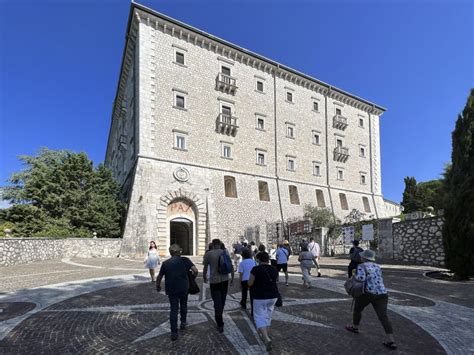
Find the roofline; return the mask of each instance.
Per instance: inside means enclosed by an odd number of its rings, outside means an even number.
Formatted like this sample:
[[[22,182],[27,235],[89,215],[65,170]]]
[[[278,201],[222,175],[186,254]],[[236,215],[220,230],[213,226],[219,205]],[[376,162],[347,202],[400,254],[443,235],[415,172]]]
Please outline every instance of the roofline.
[[[384,112],[388,110],[381,106],[345,91],[294,69],[258,54],[236,45],[213,35],[170,17],[145,6],[137,3],[132,0],[127,29],[127,35],[130,28],[133,9],[136,8],[150,14],[151,15],[159,17],[174,24],[195,32],[205,37],[221,43],[234,49],[255,57],[272,65],[285,70],[309,80],[313,81],[320,85],[325,86],[330,90],[337,91],[352,98],[374,107]]]
[[[387,202],[398,205],[399,206],[401,206],[401,203],[396,202],[385,198],[382,199],[386,202]]]

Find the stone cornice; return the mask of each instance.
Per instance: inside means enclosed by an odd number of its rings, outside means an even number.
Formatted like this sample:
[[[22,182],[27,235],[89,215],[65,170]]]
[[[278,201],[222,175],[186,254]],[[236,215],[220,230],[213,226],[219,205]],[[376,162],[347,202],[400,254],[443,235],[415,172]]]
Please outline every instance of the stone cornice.
[[[252,52],[212,35],[141,5],[132,2],[131,9],[136,20],[164,33],[211,51],[229,59],[252,67],[256,69],[278,77],[289,82],[323,95],[327,95],[331,98],[369,113],[380,116],[386,109],[373,103],[337,88],[272,60]]]

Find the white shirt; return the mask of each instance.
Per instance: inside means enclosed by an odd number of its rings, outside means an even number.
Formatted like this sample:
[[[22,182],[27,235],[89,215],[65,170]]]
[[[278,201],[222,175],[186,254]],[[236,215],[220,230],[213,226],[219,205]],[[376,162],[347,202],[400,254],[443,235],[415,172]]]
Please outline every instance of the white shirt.
[[[312,256],[319,257],[320,255],[320,247],[318,243],[314,241],[312,241],[308,246],[309,251],[314,255]]]
[[[250,276],[250,273],[253,267],[255,267],[257,265],[255,261],[251,258],[242,260],[239,266],[239,270],[238,268],[239,273],[242,273],[242,276],[241,281],[248,281]]]
[[[274,248],[270,249],[270,259],[272,260],[276,260],[276,253],[277,249],[272,249]]]

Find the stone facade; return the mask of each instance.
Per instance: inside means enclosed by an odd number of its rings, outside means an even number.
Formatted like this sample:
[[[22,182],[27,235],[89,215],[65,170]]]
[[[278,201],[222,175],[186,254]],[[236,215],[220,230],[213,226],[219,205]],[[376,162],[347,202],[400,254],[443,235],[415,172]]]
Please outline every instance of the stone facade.
[[[60,239],[48,238],[0,238],[0,266],[8,266],[62,258],[69,257],[116,257],[119,255],[122,239],[94,238],[95,239],[77,238]]]
[[[194,244],[193,255],[202,255],[210,239],[218,237],[230,245],[250,229],[258,231],[260,242],[267,242],[267,223],[301,217],[304,204],[318,205],[316,190],[320,193],[320,205],[332,209],[341,219],[353,208],[365,211],[368,216],[383,217],[387,212],[381,190],[379,117],[384,112],[383,108],[331,86],[132,2],[132,8],[119,83],[114,106],[105,162],[122,186],[123,197],[129,203],[122,251],[127,254],[139,253],[149,240],[157,240],[160,252],[164,255],[171,241],[170,223],[175,220],[188,220]],[[168,205],[182,200],[194,210],[194,218],[169,213]],[[234,178],[236,191],[235,197],[225,197],[224,177]],[[267,183],[269,201],[262,201],[259,195],[259,184]],[[291,203],[289,189],[297,189],[299,203]],[[224,66],[230,73],[223,86],[221,79]],[[226,109],[231,111],[228,121],[221,118]],[[337,145],[350,149],[341,155]],[[231,154],[224,155],[224,146],[229,147]],[[294,169],[289,169],[289,159],[294,161]],[[257,165],[258,153],[264,161]],[[319,165],[319,172],[315,171],[314,164]],[[341,202],[345,195],[347,207]]]

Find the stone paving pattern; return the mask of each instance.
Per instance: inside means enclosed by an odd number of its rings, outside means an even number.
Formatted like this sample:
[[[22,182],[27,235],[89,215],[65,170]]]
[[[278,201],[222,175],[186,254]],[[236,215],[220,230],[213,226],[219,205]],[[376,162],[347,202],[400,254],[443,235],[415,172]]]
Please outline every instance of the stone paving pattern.
[[[103,353],[129,354],[141,352],[171,354],[266,353],[247,312],[240,310],[238,282],[230,287],[227,305],[224,334],[219,334],[215,327],[209,291],[199,278],[202,294],[190,297],[189,316],[193,321],[176,342],[170,341],[168,320],[169,312],[167,297],[162,293],[157,293],[141,260],[114,259],[72,259],[0,268],[0,354]],[[393,265],[383,265],[385,283],[390,290],[389,316],[393,324],[399,350],[387,351],[382,345],[384,332],[374,312],[370,307],[364,310],[360,334],[352,334],[342,328],[351,321],[351,301],[342,290],[347,261],[339,258],[323,258],[323,277],[313,279],[314,288],[307,290],[302,288],[296,260],[292,257],[289,270],[295,273],[291,276],[289,287],[279,284],[284,300],[284,307],[276,309],[272,322],[271,333],[274,344],[273,354],[331,353],[342,354],[441,354],[446,353],[461,354],[474,352],[474,341],[467,325],[474,322],[473,283],[450,283],[427,278],[422,274],[430,268]],[[197,266],[201,271],[200,258],[195,258]]]

